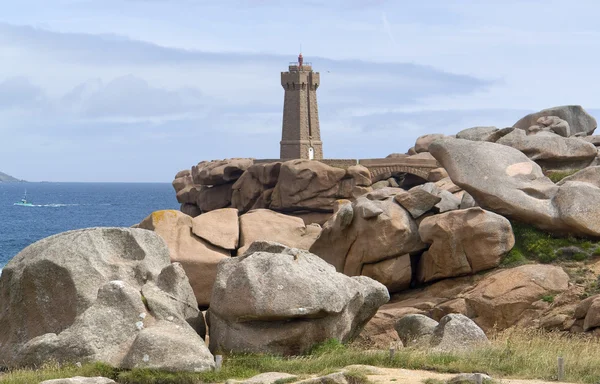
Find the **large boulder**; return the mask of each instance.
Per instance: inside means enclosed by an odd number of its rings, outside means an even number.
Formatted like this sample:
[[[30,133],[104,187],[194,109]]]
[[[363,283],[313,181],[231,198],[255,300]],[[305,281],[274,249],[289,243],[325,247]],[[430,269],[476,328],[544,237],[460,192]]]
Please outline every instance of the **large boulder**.
[[[176,193],[193,184],[193,179],[190,170],[182,170],[176,174],[174,181],[173,180],[172,185],[174,188]]]
[[[474,141],[494,141],[494,134],[500,130],[496,127],[492,126],[479,126],[462,130],[456,134],[456,138]]]
[[[212,186],[235,182],[253,163],[253,159],[245,158],[235,158],[230,159],[211,161],[202,161],[192,168],[191,173],[194,184]]]
[[[195,203],[203,212],[207,212],[218,209],[229,207],[231,204],[233,191],[232,187],[234,183],[227,183],[213,186],[195,186],[194,189],[197,191],[191,195],[195,197]]]
[[[414,148],[417,154],[418,153],[428,152],[429,145],[434,141],[441,138],[443,138],[446,136],[443,134],[427,134],[417,138]]]
[[[231,252],[227,250],[214,245],[197,236],[193,232],[193,221],[198,219],[207,214],[201,215],[194,219],[178,211],[172,210],[154,211],[139,224],[138,228],[154,231],[166,242],[169,252],[171,261],[181,263],[189,278],[197,300],[198,305],[204,307],[209,305],[212,288],[216,274],[216,267],[220,260],[231,256]],[[196,232],[202,233],[197,223]],[[215,240],[213,235],[206,236]]]
[[[570,127],[567,121],[563,120],[556,116],[542,116],[537,120],[535,125],[531,126],[526,130],[527,134],[535,134],[542,131],[550,132],[555,133],[563,137],[571,137]]]
[[[517,149],[544,168],[551,169],[560,169],[565,168],[569,169],[585,167],[591,163],[598,154],[596,147],[592,144],[578,138],[573,138],[563,137],[556,134],[547,132],[533,135],[526,135],[525,131],[517,129],[500,139],[495,143],[509,146]]]
[[[423,242],[431,244],[430,248],[422,255],[419,265],[420,281],[427,282],[438,279],[475,273],[496,267],[500,264],[501,258],[513,248],[515,241],[510,222],[505,218],[497,214],[477,208],[453,211],[425,218],[420,224],[419,233]]]
[[[336,272],[333,267],[315,255],[305,251],[288,247],[275,243],[255,242],[244,255],[226,260],[219,264],[218,273],[208,314],[210,329],[210,350],[215,351],[269,353],[289,355],[305,352],[315,344],[333,338],[346,342],[353,339],[382,304],[389,300],[387,289],[378,282],[363,276],[351,278]]]
[[[205,214],[195,217],[192,221],[192,232],[197,236],[209,242],[213,245],[224,249],[231,250],[237,249],[239,241],[239,233],[238,210],[233,208],[224,208],[205,213]]]
[[[577,319],[584,319],[583,330],[586,331],[600,326],[600,295],[593,295],[581,301],[576,307],[574,311],[574,317]]]
[[[397,194],[394,197],[395,201],[408,211],[415,220],[434,208],[436,204],[440,203],[442,198],[431,193],[420,187],[412,187],[409,191]]]
[[[446,139],[434,142],[430,147],[431,152],[447,170],[454,183],[468,192],[479,206],[508,218],[531,224],[549,232],[566,233],[596,237],[600,237],[600,227],[594,217],[600,216],[600,205],[589,203],[600,199],[600,189],[588,183],[569,181],[559,187],[544,175],[540,167],[521,152],[513,148],[494,143],[469,141],[458,139]]]
[[[160,236],[148,230],[128,228],[92,228],[61,233],[41,240],[24,249],[5,266],[0,278],[0,365],[9,367],[38,366],[50,360],[62,363],[91,362],[97,361],[124,368],[139,367],[152,367],[157,369],[198,371],[212,369],[214,365],[213,358],[197,331],[203,332],[203,321],[186,274],[178,263],[171,264],[167,246]],[[153,340],[161,340],[164,349],[159,352],[143,341],[150,332]],[[178,354],[177,362],[168,356]]]
[[[275,162],[273,163],[263,163],[255,164],[248,168],[236,182],[232,187],[233,191],[232,198],[232,206],[236,208],[242,213],[254,208],[266,208],[269,204],[261,198],[267,190],[272,190],[277,183],[282,162]]]
[[[559,215],[564,224],[568,226],[571,233],[587,235],[596,237],[600,237],[600,188],[587,182],[575,181],[568,181],[560,186],[552,202],[556,206]]]
[[[448,352],[463,352],[472,350],[490,344],[489,340],[481,328],[477,324],[467,317],[461,314],[448,314],[442,318],[432,334],[430,341],[430,345],[435,351]]]
[[[387,287],[390,292],[398,292],[409,288],[412,280],[412,266],[410,254],[406,254],[397,257],[369,264],[364,264],[360,275],[366,276],[378,281]]]
[[[487,276],[473,288],[463,294],[466,303],[469,317],[473,319],[479,326],[488,329],[496,328],[501,330],[509,327],[517,323],[524,312],[532,308],[532,304],[546,295],[557,294],[568,289],[569,277],[559,266],[531,264],[510,269],[498,271]]]
[[[557,183],[559,186],[571,181],[585,182],[600,188],[600,166],[592,166],[583,169],[571,175],[564,178]]]
[[[428,345],[435,329],[438,325],[438,322],[422,314],[408,314],[399,319],[396,323],[394,327],[400,338],[400,339],[405,347],[409,347],[413,346],[420,347]]]
[[[435,142],[430,148],[431,152],[447,171],[454,183],[468,192],[481,207],[506,217],[537,225],[545,229],[552,229],[563,226],[560,222],[556,208],[552,205],[552,200],[558,188],[551,180],[544,176],[541,168],[520,151],[510,147],[488,142],[477,142],[458,139],[448,139]]]
[[[570,105],[568,106],[562,106],[545,109],[535,113],[526,116],[522,118],[514,124],[514,127],[524,130],[526,130],[530,127],[536,125],[541,117],[548,116],[555,116],[567,122],[569,126],[571,135],[582,134],[585,136],[591,135],[597,127],[597,121],[590,115],[579,105]]]
[[[284,162],[281,166],[278,181],[272,193],[269,208],[280,211],[298,211],[303,210],[327,212],[332,212],[335,200],[343,198],[353,198],[368,191],[368,187],[363,186],[366,182],[364,170],[354,168],[348,171],[340,168],[332,167],[318,161],[304,160],[300,159]]]
[[[388,259],[394,259],[410,253],[425,249],[426,245],[420,239],[416,222],[406,210],[395,202],[392,193],[389,197],[381,196],[382,200],[371,200],[367,197],[360,197],[353,203],[347,201],[340,201],[333,216],[325,223],[321,234],[310,250],[334,266],[338,271],[350,276],[360,275],[365,265],[378,263]],[[402,278],[400,286],[404,286],[405,279],[403,274],[397,277]],[[391,288],[396,284],[388,281],[386,285]]]
[[[277,212],[266,209],[256,209],[244,214],[239,218],[240,226],[240,246],[238,250],[238,254],[243,254],[250,246],[255,241],[272,241],[280,243],[290,247],[308,250],[313,244],[318,237],[321,231],[321,227],[316,224],[305,225],[304,221],[300,218],[282,214]]]

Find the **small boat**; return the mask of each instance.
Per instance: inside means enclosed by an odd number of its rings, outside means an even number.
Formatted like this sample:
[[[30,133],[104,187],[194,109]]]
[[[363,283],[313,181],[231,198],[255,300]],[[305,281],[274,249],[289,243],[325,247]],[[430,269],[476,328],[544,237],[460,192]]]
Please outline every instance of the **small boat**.
[[[22,201],[14,203],[15,206],[27,206],[31,207],[34,206],[33,204],[27,201],[27,197],[26,190],[25,191],[24,197],[20,200]]]

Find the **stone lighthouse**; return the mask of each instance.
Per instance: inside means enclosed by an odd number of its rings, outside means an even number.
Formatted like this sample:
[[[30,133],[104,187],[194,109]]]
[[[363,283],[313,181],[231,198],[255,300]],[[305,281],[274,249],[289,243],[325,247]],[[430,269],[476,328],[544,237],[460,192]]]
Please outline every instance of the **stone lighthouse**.
[[[320,136],[320,132],[316,91],[320,83],[320,76],[318,72],[313,72],[311,64],[303,62],[302,54],[299,54],[297,62],[290,63],[288,72],[281,72],[281,84],[285,91],[283,115],[282,138],[280,145],[280,159],[323,159],[322,142]]]

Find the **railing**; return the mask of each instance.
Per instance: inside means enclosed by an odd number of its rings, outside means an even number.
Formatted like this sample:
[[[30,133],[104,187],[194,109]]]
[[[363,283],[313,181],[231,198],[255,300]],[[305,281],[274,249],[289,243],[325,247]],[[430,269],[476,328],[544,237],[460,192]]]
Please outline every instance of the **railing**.
[[[290,62],[289,65],[292,66],[300,66],[300,63],[296,62]],[[302,66],[312,66],[312,63],[310,62],[303,62]]]

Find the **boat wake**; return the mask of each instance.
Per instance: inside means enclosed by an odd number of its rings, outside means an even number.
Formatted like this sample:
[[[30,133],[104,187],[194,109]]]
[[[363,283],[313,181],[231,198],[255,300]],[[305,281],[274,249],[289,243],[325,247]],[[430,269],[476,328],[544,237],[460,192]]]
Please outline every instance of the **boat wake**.
[[[78,206],[81,204],[30,204],[26,205],[22,205],[22,206],[29,207],[61,207],[74,206]]]

